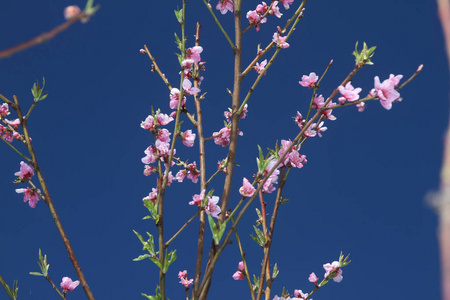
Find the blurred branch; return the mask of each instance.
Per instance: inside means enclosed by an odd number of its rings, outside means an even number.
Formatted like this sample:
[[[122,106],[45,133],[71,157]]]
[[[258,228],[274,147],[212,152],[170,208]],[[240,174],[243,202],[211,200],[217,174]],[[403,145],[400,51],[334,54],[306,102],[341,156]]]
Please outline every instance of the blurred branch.
[[[45,32],[28,41],[22,43],[7,49],[0,51],[0,59],[6,58],[11,56],[16,53],[46,42],[52,39],[57,35],[78,21],[88,18],[90,15],[86,14],[85,12],[81,12],[81,13],[68,20],[62,24],[47,32]]]

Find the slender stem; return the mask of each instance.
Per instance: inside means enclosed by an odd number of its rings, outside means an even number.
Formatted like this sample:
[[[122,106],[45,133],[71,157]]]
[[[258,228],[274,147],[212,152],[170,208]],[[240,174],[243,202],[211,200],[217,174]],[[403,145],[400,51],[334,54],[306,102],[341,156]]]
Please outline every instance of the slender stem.
[[[15,104],[11,101],[1,94],[0,95],[0,99],[1,99],[6,103],[13,108],[14,108]]]
[[[22,128],[24,133],[26,145],[31,157],[31,161],[32,163],[41,186],[44,196],[44,201],[48,206],[56,226],[59,232],[68,253],[68,255],[72,263],[77,274],[79,280],[89,300],[93,300],[95,299],[89,287],[82,271],[76,258],[72,248],[65,232],[60,221],[54,206],[45,181],[42,173],[40,169],[34,149],[32,145],[27,126],[27,120],[23,118],[23,117],[17,97],[13,96],[15,102],[17,115],[21,123]]]
[[[46,278],[46,280],[51,284],[53,289],[62,297],[60,298],[66,299],[64,294],[59,291],[59,290],[48,275],[44,277]]]
[[[218,26],[221,31],[224,35],[231,47],[233,51],[235,50],[235,46],[231,40],[227,33],[222,26],[220,22],[217,18],[214,12],[206,0],[203,0],[204,3],[214,19],[215,22]]]
[[[238,112],[239,108],[241,85],[242,80],[241,71],[242,36],[241,27],[241,0],[235,0],[234,3],[235,38],[234,57],[234,80],[232,98],[232,111],[231,122],[230,143],[227,158],[227,169],[221,201],[221,211],[218,222],[222,223],[224,222],[231,190],[232,180],[235,162],[235,156],[237,147],[238,127],[240,116]],[[201,285],[199,300],[206,300],[211,282],[211,277],[214,266],[212,263],[220,253],[215,253],[216,246],[212,243],[210,254],[205,273],[211,274],[207,277],[205,276]]]
[[[206,169],[205,146],[205,141],[203,129],[203,125],[201,103],[201,99],[196,95],[194,96],[197,115],[196,125],[199,145],[199,156],[200,178],[200,187],[201,191],[206,190],[208,183],[206,180]],[[205,210],[199,208],[199,223],[198,234],[197,253],[195,267],[194,284],[192,292],[192,295],[196,295],[198,291],[200,281],[203,257],[205,229]],[[197,75],[194,79],[194,87],[198,88],[199,80],[198,74],[199,70],[198,62],[194,64],[194,73]],[[200,31],[201,25],[197,21],[195,45],[199,47],[200,37]]]
[[[157,63],[156,64],[156,59],[154,58],[149,50],[145,44],[144,47],[144,48],[147,55],[148,55],[152,62],[151,69],[152,67],[152,71],[156,71],[159,75],[170,91],[171,89],[172,91],[172,87],[165,75],[160,69]]]
[[[165,243],[165,248],[167,248],[170,244],[185,228],[200,212],[202,210],[198,210],[181,228]]]
[[[6,283],[1,275],[0,276],[0,282],[7,293],[11,300],[17,300],[13,297],[14,296],[10,294],[9,290],[11,290]],[[14,285],[13,288],[14,290]]]
[[[1,139],[10,147],[21,156],[29,162],[33,161],[32,160],[26,156],[26,155],[22,153],[10,143],[5,139],[1,136],[0,135],[0,139]]]
[[[249,288],[251,294],[252,300],[255,300],[255,297],[251,281],[249,275],[248,267],[246,261],[245,256],[239,236],[236,226],[234,229],[236,241],[238,244],[239,249],[244,266],[245,274],[245,276],[247,280]],[[232,223],[234,224],[234,220],[231,218]]]
[[[67,21],[48,32],[43,33],[30,40],[17,45],[7,49],[0,51],[0,59],[6,58],[16,53],[46,42],[54,38],[58,34],[66,29],[73,24],[82,19],[91,16],[84,13],[86,12],[81,12],[81,13],[68,20]]]

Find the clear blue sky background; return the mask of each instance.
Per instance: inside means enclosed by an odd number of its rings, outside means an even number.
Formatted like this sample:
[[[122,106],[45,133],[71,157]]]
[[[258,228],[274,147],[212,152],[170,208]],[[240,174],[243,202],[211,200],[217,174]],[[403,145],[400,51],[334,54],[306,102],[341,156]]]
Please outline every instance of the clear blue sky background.
[[[378,46],[373,60],[376,65],[365,67],[354,80],[354,86],[361,87],[366,95],[373,86],[373,79],[377,74],[383,80],[391,73],[409,77],[423,63],[424,71],[400,93],[404,100],[387,112],[378,102],[370,102],[362,114],[353,107],[336,110],[337,121],[325,123],[328,128],[323,137],[310,139],[301,149],[309,161],[302,170],[292,170],[283,195],[291,201],[281,206],[270,263],[278,263],[280,274],[273,286],[273,295],[281,293],[281,289],[310,291],[314,286],[306,280],[312,271],[323,278],[323,264],[337,259],[340,251],[351,254],[352,263],[344,269],[344,280],[340,284],[330,283],[314,295],[314,299],[440,299],[436,214],[423,201],[427,193],[438,188],[443,139],[448,117],[448,73],[441,30],[434,1],[387,0],[371,1],[328,1],[310,0],[297,30],[289,41],[292,47],[283,50],[250,99],[248,117],[239,124],[245,136],[239,138],[237,162],[240,166],[236,172],[231,200],[233,206],[239,199],[238,189],[244,176],[250,178],[255,172],[256,145],[273,148],[276,140],[294,138],[298,130],[292,119],[297,110],[305,114],[312,91],[298,85],[301,76],[312,72],[321,73],[332,58],[335,62],[318,91],[327,97],[354,67],[352,52],[356,41]],[[140,292],[152,294],[157,284],[157,269],[150,261],[132,262],[141,252],[141,245],[131,230],[157,232],[152,221],[141,219],[147,214],[141,200],[155,185],[155,176],[142,176],[144,150],[153,142],[151,135],[139,127],[154,106],[169,114],[169,92],[158,76],[150,71],[150,60],[138,50],[147,44],[172,84],[177,87],[179,80],[173,33],[180,31],[173,12],[182,1],[111,1],[99,1],[102,7],[88,24],[76,24],[53,40],[0,61],[0,93],[11,99],[15,93],[25,108],[32,102],[30,89],[35,81],[45,76],[49,97],[37,106],[29,122],[34,145],[56,207],[90,286],[97,299],[141,299]],[[27,275],[31,271],[39,271],[36,261],[39,247],[48,255],[51,278],[59,284],[63,276],[76,277],[45,203],[41,201],[33,210],[13,190],[24,186],[11,183],[22,159],[5,145],[0,145],[0,273],[10,285],[15,278],[19,280],[19,300],[59,299],[43,278]],[[187,16],[188,45],[194,45],[195,22],[201,21],[202,61],[207,62],[202,91],[208,93],[203,104],[207,136],[223,127],[223,112],[232,104],[225,88],[232,88],[232,52],[201,1],[188,1]],[[0,4],[0,48],[4,49],[29,39],[63,22],[62,12],[65,6],[76,3],[83,8],[85,2],[4,0]],[[228,248],[217,268],[210,294],[210,299],[250,299],[245,281],[236,282],[231,278],[240,259],[235,243]],[[166,237],[171,236],[196,210],[186,203],[199,191],[199,185],[186,181],[172,184],[167,193]],[[186,269],[193,275],[197,225],[195,221],[173,245],[179,257],[168,272],[168,297],[175,300],[184,297],[184,289],[178,282],[177,271]],[[244,35],[243,66],[247,65],[256,53],[257,44],[267,45],[280,21],[272,16],[257,34],[253,29]],[[256,216],[253,206],[239,229],[252,274],[259,272],[262,255],[258,246],[249,238]],[[213,173],[217,161],[226,156],[226,149],[209,142],[207,149],[209,174]],[[195,161],[196,146],[191,150],[178,143],[176,153]],[[231,14],[219,17],[228,32],[233,33]],[[243,86],[245,92],[257,77],[255,71],[246,78]],[[67,299],[86,299],[80,286]],[[258,1],[243,1],[243,13],[256,7]],[[210,185],[220,196],[222,178]],[[194,110],[193,101],[189,98],[188,109]],[[294,11],[281,8],[287,17]],[[271,207],[274,196],[265,198]],[[183,129],[194,129],[184,121]],[[7,299],[1,290],[0,299]]]

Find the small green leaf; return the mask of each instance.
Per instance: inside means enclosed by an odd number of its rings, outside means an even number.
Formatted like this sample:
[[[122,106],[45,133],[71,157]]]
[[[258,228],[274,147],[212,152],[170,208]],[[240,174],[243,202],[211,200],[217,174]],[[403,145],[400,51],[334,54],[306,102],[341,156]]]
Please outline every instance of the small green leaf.
[[[170,252],[167,259],[165,260],[164,265],[163,273],[166,273],[168,271],[168,267],[175,261],[177,257],[176,254],[176,250],[174,250]]]
[[[37,276],[45,276],[41,273],[37,272],[31,272],[28,274],[32,275]]]
[[[152,256],[148,254],[143,254],[145,255],[140,255],[140,256],[132,260],[135,261],[140,261],[150,257]]]
[[[175,10],[174,12],[178,22],[181,24],[183,23],[183,9],[178,9],[180,10]]]
[[[273,272],[272,277],[274,279],[278,276],[279,272],[277,265],[277,264],[276,262],[273,268]]]
[[[218,233],[216,227],[215,221],[213,219],[209,213],[208,215],[208,219],[211,231],[212,231],[214,241],[217,246],[219,243],[218,237]]]

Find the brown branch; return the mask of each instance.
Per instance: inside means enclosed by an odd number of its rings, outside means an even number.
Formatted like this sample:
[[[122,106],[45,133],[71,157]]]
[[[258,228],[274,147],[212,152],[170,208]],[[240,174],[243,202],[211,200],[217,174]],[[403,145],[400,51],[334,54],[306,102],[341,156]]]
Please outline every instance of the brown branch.
[[[27,126],[27,119],[24,119],[20,107],[19,102],[16,96],[13,96],[15,104],[15,110],[21,123],[22,128],[24,133],[26,145],[31,157],[32,163],[41,186],[44,196],[44,201],[48,206],[56,226],[59,232],[68,253],[70,259],[78,276],[78,278],[89,300],[94,300],[95,298],[90,290],[86,280],[77,260],[74,253],[69,241],[60,221],[54,206],[45,181],[39,166],[36,155],[33,148],[29,134]]]
[[[6,58],[16,53],[46,42],[50,40],[73,24],[82,19],[89,17],[85,12],[81,12],[81,13],[68,20],[62,24],[56,27],[49,32],[45,32],[28,41],[22,43],[7,49],[0,51],[0,59]]]

